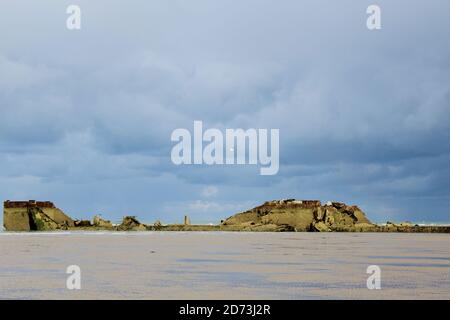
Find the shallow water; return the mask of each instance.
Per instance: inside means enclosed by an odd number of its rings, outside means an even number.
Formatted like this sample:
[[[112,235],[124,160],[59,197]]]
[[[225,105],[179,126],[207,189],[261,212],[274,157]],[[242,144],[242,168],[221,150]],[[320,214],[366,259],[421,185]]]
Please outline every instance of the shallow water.
[[[0,298],[39,299],[109,299],[343,299],[450,299],[450,235],[443,234],[347,233],[246,233],[222,232],[149,232],[133,233],[111,232],[62,232],[58,233],[0,233]],[[81,269],[82,290],[67,290],[66,285],[66,268],[70,265],[78,265]],[[368,290],[366,284],[368,276],[366,270],[369,265],[378,265],[381,269],[381,290]]]

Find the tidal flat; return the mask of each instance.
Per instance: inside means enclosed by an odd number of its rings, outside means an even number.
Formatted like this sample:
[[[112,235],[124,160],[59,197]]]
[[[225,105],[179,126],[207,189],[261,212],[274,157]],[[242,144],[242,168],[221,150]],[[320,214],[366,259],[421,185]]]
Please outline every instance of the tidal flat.
[[[450,299],[450,234],[402,233],[306,233],[202,232],[38,232],[18,233],[0,232],[0,299]],[[66,288],[67,268],[72,264],[81,268],[81,290],[70,290]],[[366,282],[369,276],[366,272],[369,265],[378,265],[381,270],[381,289],[368,290]]]

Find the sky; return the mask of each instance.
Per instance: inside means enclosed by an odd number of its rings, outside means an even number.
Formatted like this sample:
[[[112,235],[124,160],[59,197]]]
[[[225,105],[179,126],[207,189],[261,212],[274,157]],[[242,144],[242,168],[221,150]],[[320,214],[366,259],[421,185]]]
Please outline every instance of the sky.
[[[446,0],[396,1],[250,0],[240,1],[176,0],[84,1],[17,0],[0,2],[0,200],[50,200],[74,218],[89,218],[97,213],[118,223],[124,215],[134,215],[144,222],[182,223],[184,215],[189,215],[192,223],[213,223],[268,200],[288,198],[342,201],[360,206],[372,221],[450,222],[450,2]],[[177,127],[192,130],[195,119],[201,121],[206,128],[280,128],[280,167],[277,175],[261,177],[258,166],[244,165],[217,166],[173,164],[170,157],[172,147],[171,134]],[[375,3],[381,7],[381,30],[371,30],[366,27],[367,7]],[[66,29],[67,7],[72,4],[81,7],[81,30]]]

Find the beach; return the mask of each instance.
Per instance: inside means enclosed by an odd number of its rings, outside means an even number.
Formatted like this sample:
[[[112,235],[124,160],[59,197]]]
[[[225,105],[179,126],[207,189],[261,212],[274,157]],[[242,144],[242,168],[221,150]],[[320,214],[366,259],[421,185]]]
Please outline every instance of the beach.
[[[328,233],[214,232],[44,232],[18,233],[0,232],[0,299],[450,299],[450,234],[355,233]],[[66,288],[67,268],[72,264],[81,268],[81,290],[70,290]],[[381,290],[368,290],[367,285],[367,266],[378,265],[381,270]]]

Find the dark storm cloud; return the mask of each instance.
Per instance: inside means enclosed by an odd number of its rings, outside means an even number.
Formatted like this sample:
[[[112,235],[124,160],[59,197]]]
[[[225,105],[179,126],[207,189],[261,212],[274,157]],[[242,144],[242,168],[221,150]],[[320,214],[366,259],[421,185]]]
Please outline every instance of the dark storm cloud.
[[[450,157],[450,60],[448,1],[379,1],[382,11],[382,30],[370,33],[365,25],[367,1],[249,1],[238,3],[200,1],[132,1],[126,7],[120,1],[77,1],[83,12],[82,31],[68,31],[65,27],[65,3],[18,1],[0,4],[0,19],[0,123],[0,194],[3,199],[41,198],[53,200],[76,215],[85,217],[98,209],[117,218],[132,211],[146,221],[161,217],[172,222],[188,212],[201,222],[214,221],[264,200],[288,197],[334,199],[360,204],[374,219],[449,220],[450,174],[447,163]],[[170,160],[170,133],[177,128],[192,128],[193,120],[202,120],[207,128],[280,128],[280,170],[277,176],[260,176],[258,167],[222,167],[174,166]]]

